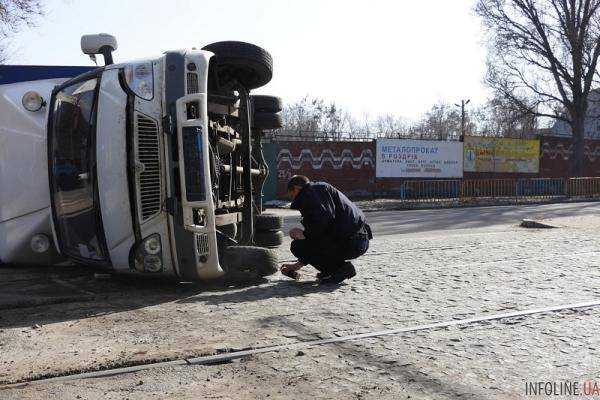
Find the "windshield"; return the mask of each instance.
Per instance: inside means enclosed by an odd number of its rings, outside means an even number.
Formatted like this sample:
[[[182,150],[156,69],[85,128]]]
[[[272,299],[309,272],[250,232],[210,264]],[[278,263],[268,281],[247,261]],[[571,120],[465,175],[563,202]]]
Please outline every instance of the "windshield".
[[[62,252],[75,258],[99,261],[107,259],[103,246],[103,238],[99,207],[97,201],[95,179],[95,106],[98,77],[73,84],[62,89],[55,95],[52,119],[50,147],[50,161],[51,181],[56,231]]]

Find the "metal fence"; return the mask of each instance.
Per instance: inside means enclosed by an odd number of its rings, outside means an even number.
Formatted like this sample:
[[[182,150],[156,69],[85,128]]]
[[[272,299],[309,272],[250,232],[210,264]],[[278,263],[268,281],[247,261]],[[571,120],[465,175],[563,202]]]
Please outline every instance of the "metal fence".
[[[582,178],[538,178],[516,179],[479,179],[475,180],[461,179],[437,180],[418,180],[404,181],[396,191],[401,199],[410,202],[470,202],[483,200],[513,202],[517,203],[535,200],[548,200],[564,198],[585,199],[600,199],[600,177],[586,177]]]
[[[377,138],[370,135],[356,135],[348,136],[326,135],[321,133],[317,134],[306,134],[302,135],[296,134],[291,134],[272,132],[265,133],[264,141],[273,143],[280,142],[312,142],[310,143],[325,142],[341,143],[350,142],[372,142]]]

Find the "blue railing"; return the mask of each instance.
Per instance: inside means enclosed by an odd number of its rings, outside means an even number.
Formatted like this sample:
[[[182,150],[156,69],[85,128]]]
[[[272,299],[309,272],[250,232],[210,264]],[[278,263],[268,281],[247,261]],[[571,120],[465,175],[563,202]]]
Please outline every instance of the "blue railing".
[[[394,192],[398,193],[400,199],[410,202],[438,202],[451,200],[465,202],[475,199],[498,199],[519,202],[520,200],[537,199],[568,198],[600,198],[600,177],[586,177],[582,178],[541,178],[519,179],[491,179],[469,180],[458,179],[440,180],[418,180],[404,181]]]

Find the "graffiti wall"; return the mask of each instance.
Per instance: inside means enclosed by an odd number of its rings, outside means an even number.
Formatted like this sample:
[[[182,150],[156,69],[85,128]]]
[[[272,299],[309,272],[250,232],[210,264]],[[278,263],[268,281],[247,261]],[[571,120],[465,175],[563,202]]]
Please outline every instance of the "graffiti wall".
[[[568,177],[570,170],[570,161],[573,151],[573,147],[570,138],[554,137],[543,137],[541,143],[541,151],[540,176],[545,177]],[[600,141],[596,140],[587,140],[585,146],[585,151],[584,176],[600,176]]]
[[[312,180],[317,181],[322,180],[330,183],[352,197],[396,196],[401,194],[407,183],[416,179],[421,180],[425,178],[409,178],[403,177],[389,178],[376,176],[376,145],[374,141],[369,142],[281,142],[266,144],[265,153],[271,171],[268,184],[265,188],[265,200],[286,199],[287,182],[291,176],[299,174],[308,176]],[[528,178],[543,177],[556,178],[569,176],[572,146],[569,138],[551,137],[542,137],[539,141],[539,173],[509,172],[464,172],[464,179],[483,179]],[[586,151],[585,176],[600,176],[600,140],[586,141]]]
[[[325,180],[351,196],[359,197],[368,195],[368,188],[373,184],[375,173],[375,150],[373,142],[279,142],[277,146],[277,156],[275,162],[277,170],[277,195],[279,199],[285,197],[287,190],[287,181],[294,175],[305,175],[314,181]]]

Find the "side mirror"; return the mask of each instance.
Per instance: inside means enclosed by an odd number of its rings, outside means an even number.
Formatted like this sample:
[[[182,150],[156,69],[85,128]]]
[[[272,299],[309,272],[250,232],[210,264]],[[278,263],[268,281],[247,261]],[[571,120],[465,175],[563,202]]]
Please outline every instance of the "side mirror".
[[[108,65],[113,63],[112,52],[117,49],[117,41],[115,37],[111,35],[103,33],[99,33],[101,34],[85,35],[81,36],[81,49],[84,54],[88,54],[92,57],[98,54],[102,54],[105,60],[105,64]]]

